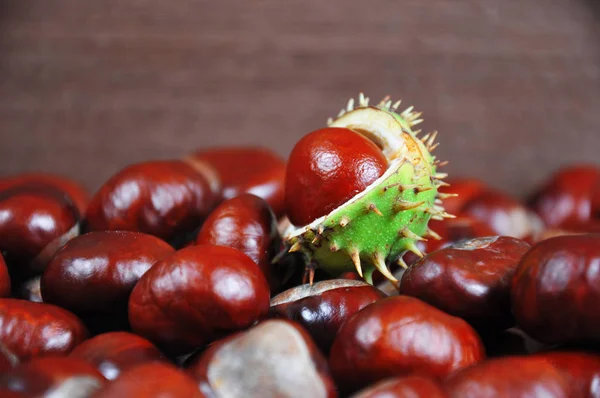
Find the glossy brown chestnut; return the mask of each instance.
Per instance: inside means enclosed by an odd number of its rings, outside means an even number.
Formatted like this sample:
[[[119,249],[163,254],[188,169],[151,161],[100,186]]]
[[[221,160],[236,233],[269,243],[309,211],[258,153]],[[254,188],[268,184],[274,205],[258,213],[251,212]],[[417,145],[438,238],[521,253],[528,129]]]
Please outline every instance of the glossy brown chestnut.
[[[22,361],[39,356],[66,355],[87,337],[87,332],[85,327],[77,317],[71,313],[54,305],[30,302],[25,300],[4,298],[0,300],[0,343],[2,343]]]
[[[0,252],[7,253],[6,262],[20,275],[29,275],[40,273],[55,252],[69,240],[78,234],[80,217],[79,212],[75,206],[62,192],[50,187],[34,185],[18,185],[0,191],[0,235]]]
[[[215,203],[218,183],[211,180],[208,173],[204,173],[181,161],[153,161],[128,166],[109,179],[92,198],[86,213],[86,217],[90,230],[122,230],[142,232],[168,240],[191,231],[198,227]]]
[[[46,187],[62,192],[75,205],[78,210],[80,215],[84,214],[89,202],[90,196],[87,190],[80,184],[70,179],[57,175],[45,173],[26,173],[0,179],[0,192],[17,186]]]
[[[360,134],[345,128],[323,128],[310,133],[297,142],[290,155],[286,169],[285,192],[285,203],[287,215],[293,224],[303,226],[328,213],[344,203],[366,188],[383,174],[387,170],[388,164],[383,152],[372,141]]]
[[[544,359],[569,377],[573,391],[573,397],[600,397],[600,355],[582,352],[574,352],[558,351],[556,352],[548,352],[536,354],[536,357]]]
[[[47,357],[45,358],[36,358],[20,365],[7,373],[0,375],[0,396],[4,397],[6,392],[11,391],[21,393],[28,397],[90,397],[106,383],[106,379],[91,365],[80,359],[67,357]]]
[[[592,216],[592,201],[594,189],[600,182],[600,168],[593,165],[575,165],[558,171],[550,177],[534,195],[530,201],[530,205],[537,213],[548,227],[561,226],[565,223],[579,223],[588,221]]]
[[[278,218],[284,214],[284,197],[285,161],[279,156],[267,148],[253,147],[224,147],[198,151],[186,160],[193,162],[204,162],[214,169],[220,180],[222,188],[219,201],[230,199],[245,193],[253,194],[266,200]]]
[[[533,237],[542,232],[543,224],[536,214],[529,210],[517,200],[501,192],[492,190],[486,190],[473,197],[463,208],[462,214],[481,220],[494,230],[497,235],[510,236],[521,239]]]
[[[41,291],[44,302],[54,304],[78,314],[109,313],[125,313],[127,309],[129,294],[139,279],[150,267],[161,259],[175,252],[173,248],[165,242],[153,236],[135,232],[121,231],[100,231],[89,233],[76,237],[59,250],[48,265],[41,279]]]
[[[329,362],[338,387],[354,391],[376,381],[395,376],[402,376],[414,373],[430,376],[436,378],[442,378],[458,370],[472,365],[482,360],[485,356],[483,346],[477,334],[468,323],[461,319],[447,314],[415,298],[406,296],[395,296],[380,300],[364,308],[342,325],[332,347]]]
[[[220,335],[244,329],[268,313],[270,297],[268,283],[254,262],[246,255],[232,248],[212,245],[201,245],[183,249],[155,264],[140,280],[133,290],[129,303],[129,321],[134,332],[149,339],[170,352],[181,354],[202,346]]]
[[[421,376],[408,376],[385,380],[367,388],[352,396],[352,398],[447,398],[447,395],[439,383],[433,379]]]
[[[450,178],[446,180],[447,186],[442,186],[438,188],[438,192],[445,194],[453,194],[457,196],[449,196],[443,200],[443,206],[448,213],[455,215],[459,215],[464,207],[469,201],[482,192],[487,189],[486,184],[479,180],[471,178]]]
[[[8,269],[4,261],[2,254],[0,252],[0,298],[5,297],[9,297],[11,294],[11,283],[10,276],[8,272]]]
[[[581,396],[575,394],[570,378],[546,360],[533,356],[515,356],[490,359],[461,371],[453,375],[444,383],[444,387],[450,397],[463,398],[530,397],[565,398]]]
[[[510,285],[511,279],[521,259],[530,248],[530,244],[515,238],[494,236],[483,238],[477,238],[460,242],[429,254],[409,267],[402,277],[399,293],[418,298],[449,314],[463,318],[478,330],[493,331],[500,331],[514,325],[514,319],[511,312],[510,293]]]
[[[113,380],[126,370],[146,362],[159,361],[164,359],[163,355],[152,343],[145,339],[132,333],[124,332],[110,332],[95,336],[79,345],[71,352],[70,356],[76,358],[80,358],[93,365],[101,372],[106,379]]]
[[[587,342],[596,343],[600,342],[600,319],[597,315],[600,310],[600,240],[600,234],[561,236],[545,240],[535,245],[523,258],[513,277],[511,293],[512,305],[516,321],[520,328],[535,339],[545,343],[570,343]]]
[[[1,374],[9,370],[18,365],[19,361],[17,357],[9,350],[4,345],[0,343],[0,374]]]
[[[385,297],[383,293],[371,285],[361,281],[335,279],[318,282],[312,285],[302,285],[285,291],[274,297],[271,301],[271,315],[286,318],[299,323],[306,329],[322,352],[327,354],[340,327],[349,317],[368,305]]]
[[[202,398],[207,397],[201,393],[193,379],[186,373],[167,363],[145,363],[132,368],[126,371],[116,380],[108,384],[93,397],[96,398],[110,398],[125,397],[148,398],[168,397],[169,398]]]
[[[243,194],[237,197],[224,201],[213,211],[205,221],[196,239],[196,244],[211,244],[235,248],[250,257],[259,267],[269,282],[272,292],[278,289],[279,281],[272,269],[272,260],[280,248],[280,240],[278,235],[276,218],[268,204],[265,200],[252,194]]]
[[[199,387],[207,396],[232,397],[291,397],[332,398],[337,396],[335,388],[327,369],[327,363],[305,331],[294,323],[284,320],[269,320],[259,324],[248,331],[230,337],[214,344],[187,369],[197,382]]]

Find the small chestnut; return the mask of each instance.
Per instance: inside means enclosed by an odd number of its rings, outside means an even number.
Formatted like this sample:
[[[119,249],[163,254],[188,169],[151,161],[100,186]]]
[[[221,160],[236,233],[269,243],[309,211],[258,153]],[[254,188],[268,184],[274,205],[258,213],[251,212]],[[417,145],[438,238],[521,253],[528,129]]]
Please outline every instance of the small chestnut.
[[[172,354],[182,354],[198,348],[222,335],[246,328],[268,313],[270,296],[267,281],[257,266],[249,257],[237,250],[229,247],[212,245],[199,245],[182,249],[156,263],[150,270],[143,275],[132,291],[129,302],[129,321],[134,332],[152,341]]]

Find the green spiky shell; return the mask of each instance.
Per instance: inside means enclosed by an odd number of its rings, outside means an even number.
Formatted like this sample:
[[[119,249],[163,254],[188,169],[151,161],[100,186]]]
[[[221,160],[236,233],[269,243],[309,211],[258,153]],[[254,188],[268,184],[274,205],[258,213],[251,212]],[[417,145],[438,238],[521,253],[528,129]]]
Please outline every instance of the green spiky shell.
[[[327,123],[333,127],[345,127],[365,135],[381,147],[390,164],[388,170],[379,179],[353,198],[328,214],[301,228],[293,230],[287,234],[286,239],[291,251],[301,251],[309,262],[332,274],[336,274],[356,269],[367,281],[371,282],[371,275],[375,269],[380,270],[389,280],[396,281],[385,264],[396,260],[403,264],[401,257],[408,249],[420,255],[415,243],[425,237],[428,231],[427,224],[431,218],[443,218],[448,216],[441,207],[437,199],[437,187],[443,184],[439,179],[444,176],[436,174],[435,158],[430,154],[429,148],[433,146],[434,134],[421,142],[410,128],[419,122],[419,114],[413,113],[411,107],[401,114],[395,112],[397,105],[386,99],[377,106],[368,106],[368,100],[361,94],[358,107],[354,108],[353,99],[335,120],[331,119]]]

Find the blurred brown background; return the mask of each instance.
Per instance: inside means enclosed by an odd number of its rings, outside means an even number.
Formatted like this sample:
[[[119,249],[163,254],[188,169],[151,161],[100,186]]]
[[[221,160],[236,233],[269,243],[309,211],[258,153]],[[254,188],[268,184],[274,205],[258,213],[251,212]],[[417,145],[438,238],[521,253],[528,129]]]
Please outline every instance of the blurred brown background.
[[[424,129],[440,131],[439,157],[451,160],[447,172],[477,176],[514,193],[523,193],[560,165],[578,161],[600,162],[600,3],[596,0],[440,0],[370,1],[271,0],[259,1],[139,0],[0,0],[0,175],[35,170],[56,172],[74,177],[94,189],[123,165],[147,159],[176,157],[199,147],[235,144],[263,144],[286,156],[300,136],[320,126],[361,90],[374,100],[388,93],[424,111]]]

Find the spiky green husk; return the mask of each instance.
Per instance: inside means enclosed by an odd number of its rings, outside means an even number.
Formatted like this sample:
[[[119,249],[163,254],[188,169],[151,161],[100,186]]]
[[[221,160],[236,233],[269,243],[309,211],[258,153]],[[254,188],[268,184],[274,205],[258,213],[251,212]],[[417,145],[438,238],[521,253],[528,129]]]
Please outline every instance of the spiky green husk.
[[[327,123],[333,127],[346,127],[363,134],[381,147],[390,164],[384,175],[360,193],[327,215],[316,220],[309,225],[289,232],[285,238],[291,251],[302,251],[309,264],[313,264],[334,275],[354,269],[370,283],[373,271],[377,269],[390,280],[396,281],[386,264],[397,260],[403,266],[402,257],[408,249],[421,256],[415,241],[426,239],[428,232],[427,225],[430,219],[448,217],[437,198],[437,187],[443,184],[440,179],[444,176],[436,173],[435,159],[428,150],[434,146],[435,134],[428,135],[422,142],[410,128],[420,122],[419,114],[412,112],[412,107],[400,114],[395,112],[399,102],[394,105],[386,98],[378,106],[368,106],[368,99],[361,95],[356,109],[352,99],[335,120],[331,119]]]

